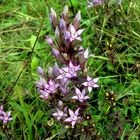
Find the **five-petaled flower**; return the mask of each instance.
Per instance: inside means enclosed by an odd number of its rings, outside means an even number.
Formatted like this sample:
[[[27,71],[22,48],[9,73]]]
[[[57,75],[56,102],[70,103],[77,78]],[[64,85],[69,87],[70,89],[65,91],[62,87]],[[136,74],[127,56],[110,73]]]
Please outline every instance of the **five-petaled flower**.
[[[50,95],[50,94],[48,90],[39,90],[40,94],[40,97],[46,99],[48,99]]]
[[[6,113],[4,112],[2,113],[2,117],[1,115],[0,118],[3,122],[4,124],[8,122],[9,121],[13,120],[11,116],[10,118],[11,114],[11,111],[10,111]]]
[[[65,40],[69,40],[71,42],[75,40],[83,41],[82,40],[80,36],[84,30],[85,29],[79,29],[77,32],[75,28],[72,24],[70,25],[69,26],[69,31],[65,31],[64,34],[64,36]]]
[[[81,102],[83,102],[85,100],[90,98],[90,97],[85,95],[85,89],[82,90],[82,92],[77,88],[75,89],[76,93],[76,96],[73,96],[72,99],[76,99],[80,101]]]
[[[57,112],[53,113],[53,116],[57,117],[57,120],[59,120],[63,117],[66,117],[68,115],[64,112],[66,111],[66,107],[64,110],[65,111],[63,111],[58,108],[57,107]]]
[[[73,129],[76,123],[81,117],[78,117],[79,111],[79,107],[74,113],[73,111],[69,109],[69,113],[70,117],[65,120],[65,122],[71,122],[72,127]]]
[[[59,79],[63,79],[67,80],[68,78],[72,78],[77,77],[77,73],[76,72],[80,70],[81,70],[80,65],[76,66],[73,65],[71,61],[69,62],[69,66],[65,67],[66,68],[59,69],[60,75],[56,78]]]
[[[45,89],[45,91],[46,89],[48,93],[55,93],[57,88],[58,88],[59,84],[57,84],[51,79],[50,79],[47,84],[44,85]]]
[[[87,76],[87,82],[82,83],[82,85],[86,86],[87,88],[88,86],[88,91],[91,92],[92,90],[92,88],[96,88],[100,86],[96,84],[98,83],[96,82],[100,79],[98,78],[92,79],[91,77]]]

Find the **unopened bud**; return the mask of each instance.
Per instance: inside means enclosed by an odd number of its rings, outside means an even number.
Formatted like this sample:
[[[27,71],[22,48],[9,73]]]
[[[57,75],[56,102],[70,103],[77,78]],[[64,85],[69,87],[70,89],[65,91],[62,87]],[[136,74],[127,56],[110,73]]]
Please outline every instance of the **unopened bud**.
[[[46,36],[45,40],[46,40],[48,44],[52,47],[54,44],[53,39],[47,36]]]
[[[61,30],[61,31],[65,31],[66,29],[66,24],[63,18],[61,18],[60,21],[59,25]]]
[[[79,11],[76,15],[74,21],[74,23],[73,24],[76,30],[79,28],[80,24],[81,16],[81,12]]]
[[[69,6],[65,6],[63,10],[63,11],[62,15],[61,15],[64,20],[67,20],[69,16],[68,7]]]
[[[37,68],[37,72],[42,76],[44,75],[44,71],[39,65]]]
[[[55,28],[57,24],[57,17],[56,13],[53,8],[51,8],[50,19],[50,21],[53,27]]]
[[[52,54],[60,61],[65,64],[65,61],[58,50],[54,48],[52,50]]]
[[[55,30],[55,35],[58,39],[60,36],[60,31],[58,27],[58,25]]]

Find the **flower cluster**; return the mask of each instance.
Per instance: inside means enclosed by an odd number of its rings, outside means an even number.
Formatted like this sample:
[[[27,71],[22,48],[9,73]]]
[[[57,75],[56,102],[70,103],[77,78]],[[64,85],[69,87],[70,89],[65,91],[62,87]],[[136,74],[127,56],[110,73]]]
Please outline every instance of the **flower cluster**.
[[[87,73],[85,68],[89,53],[88,49],[84,50],[84,48],[78,44],[82,41],[81,35],[84,31],[84,29],[79,29],[80,25],[81,15],[80,10],[76,15],[73,21],[71,22],[69,13],[67,5],[65,6],[63,12],[59,18],[53,8],[51,8],[50,17],[51,26],[55,33],[56,40],[53,40],[50,36],[46,36],[46,40],[52,49],[52,53],[55,57],[61,64],[61,68],[56,64],[52,69],[51,67],[47,75],[44,71],[40,66],[37,70],[40,76],[40,80],[36,82],[36,87],[40,94],[40,97],[50,102],[53,107],[52,110],[52,115],[58,120],[56,121],[60,121],[65,125],[70,123],[73,129],[77,123],[81,123],[84,119],[84,113],[86,110],[88,102],[87,101],[90,97],[89,93],[95,88],[99,87],[97,84],[99,78],[91,78],[90,76],[86,76]]]
[[[0,120],[2,120],[4,124],[5,124],[12,120],[11,113],[11,111],[7,112],[8,113],[4,112],[3,108],[3,104],[1,107],[0,105]]]

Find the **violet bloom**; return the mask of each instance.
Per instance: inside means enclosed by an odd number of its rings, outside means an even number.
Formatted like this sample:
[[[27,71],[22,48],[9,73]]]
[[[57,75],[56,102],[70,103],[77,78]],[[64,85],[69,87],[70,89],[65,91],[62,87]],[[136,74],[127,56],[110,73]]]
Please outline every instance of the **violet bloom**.
[[[58,119],[56,120],[60,120],[62,117],[66,117],[68,115],[64,112],[66,111],[63,111],[58,108],[57,107],[57,112],[53,113],[53,117],[54,116]]]
[[[96,88],[100,86],[97,85],[97,80],[98,82],[99,78],[92,79],[91,77],[87,76],[87,82],[83,82],[85,83],[81,84],[87,87],[88,87],[88,91],[91,92],[92,90],[92,88]]]
[[[49,83],[44,85],[45,89],[49,92],[47,93],[55,93],[57,88],[58,88],[59,84],[57,84],[51,79],[47,82]]]
[[[71,122],[72,126],[73,129],[76,123],[81,117],[78,117],[79,111],[79,107],[74,113],[73,111],[69,109],[69,113],[70,117],[65,120],[65,122]]]
[[[85,100],[90,98],[90,97],[85,95],[85,89],[82,90],[82,92],[77,88],[75,90],[76,92],[76,96],[73,96],[72,99],[75,99],[81,101],[79,102],[83,102]]]
[[[39,90],[40,94],[40,97],[44,99],[48,99],[50,96],[50,94],[48,90]]]
[[[69,66],[66,67],[59,70],[60,74],[57,78],[57,79],[61,79],[66,78],[66,79],[70,78],[77,77],[77,73],[76,72],[80,70],[81,70],[80,65],[76,66],[73,65],[71,61],[69,62]]]
[[[76,72],[80,70],[81,70],[80,65],[76,66],[73,65],[71,61],[70,61],[67,71],[67,77],[70,78],[77,77],[77,73]]]
[[[2,117],[1,115],[0,118],[3,122],[5,124],[9,121],[13,120],[11,119],[13,118],[9,116],[11,116],[11,111],[10,111],[6,113],[4,112],[2,113]]]
[[[68,38],[70,42],[71,42],[75,40],[83,41],[82,40],[80,36],[81,34],[84,30],[85,29],[79,29],[77,32],[75,28],[72,24],[70,25],[69,26],[69,31],[64,32],[64,36],[65,40],[68,40]]]

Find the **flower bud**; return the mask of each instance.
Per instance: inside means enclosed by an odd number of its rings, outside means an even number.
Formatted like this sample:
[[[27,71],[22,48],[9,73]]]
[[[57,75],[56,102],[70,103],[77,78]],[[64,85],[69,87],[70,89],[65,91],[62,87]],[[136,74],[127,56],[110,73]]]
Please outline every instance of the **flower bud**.
[[[65,64],[65,61],[58,50],[58,49],[53,48],[52,50],[52,54],[60,61]]]
[[[50,37],[46,36],[45,40],[46,40],[48,44],[52,47],[54,44],[53,39]]]
[[[63,10],[63,12],[61,16],[63,19],[67,21],[69,17],[69,13],[68,8],[66,5]]]
[[[57,17],[56,13],[53,8],[51,8],[50,19],[51,25],[52,23],[53,28],[55,28],[57,24]]]
[[[59,26],[62,32],[66,30],[66,24],[63,18],[61,18],[60,21]]]
[[[55,30],[55,36],[58,38],[60,38],[60,31],[58,27],[58,25]]]
[[[42,76],[44,75],[44,71],[39,65],[37,68],[37,72]]]
[[[81,17],[81,12],[79,11],[76,15],[74,21],[74,23],[73,24],[76,30],[79,28]]]

